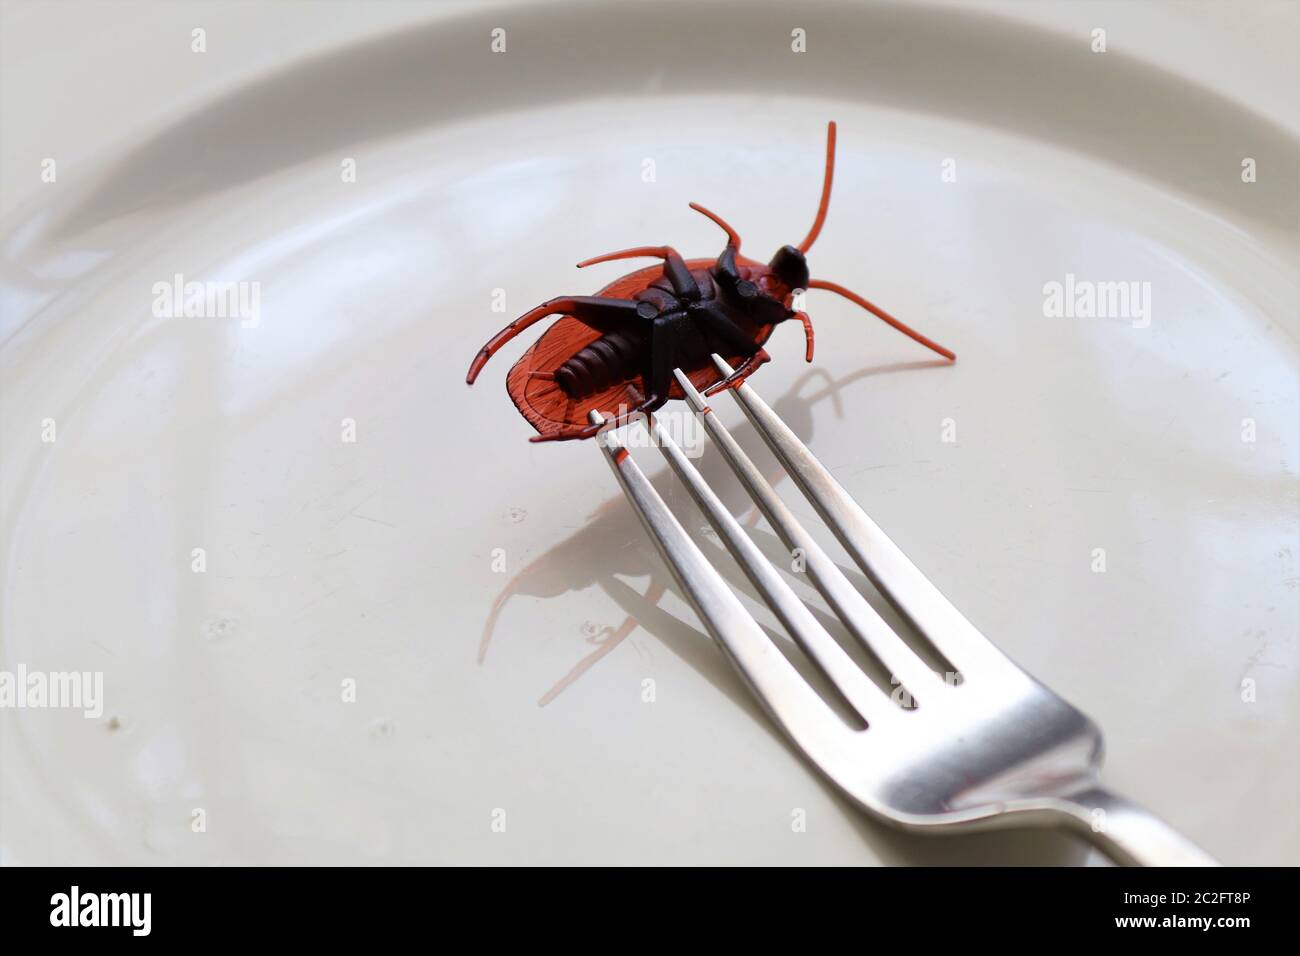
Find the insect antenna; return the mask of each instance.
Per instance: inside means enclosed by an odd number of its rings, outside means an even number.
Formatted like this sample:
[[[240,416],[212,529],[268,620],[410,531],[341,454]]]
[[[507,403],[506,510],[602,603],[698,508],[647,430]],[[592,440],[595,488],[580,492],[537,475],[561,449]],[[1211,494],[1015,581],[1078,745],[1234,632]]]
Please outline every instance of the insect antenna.
[[[836,123],[832,121],[828,123],[826,161],[823,188],[816,218],[807,236],[796,248],[804,254],[808,251],[817,238],[824,224],[827,213],[832,187],[836,141]]]
[[[835,283],[825,280],[811,279],[808,284],[808,289],[819,289],[835,293],[857,304],[902,333],[951,361],[955,361],[956,357],[954,353],[903,323],[869,301],[850,290]]]

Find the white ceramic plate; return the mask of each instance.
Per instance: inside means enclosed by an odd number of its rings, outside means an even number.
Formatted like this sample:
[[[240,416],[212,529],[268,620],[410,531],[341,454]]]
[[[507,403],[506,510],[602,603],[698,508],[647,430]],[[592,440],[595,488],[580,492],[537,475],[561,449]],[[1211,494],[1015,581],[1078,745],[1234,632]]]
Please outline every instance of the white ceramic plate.
[[[0,710],[0,858],[9,863],[542,862],[563,863],[1073,863],[1087,855],[1050,833],[934,839],[898,835],[861,817],[780,740],[676,594],[592,444],[533,445],[502,387],[517,341],[467,390],[468,359],[497,327],[548,296],[591,292],[619,273],[619,263],[576,273],[575,260],[637,243],[671,242],[692,256],[716,253],[720,233],[685,206],[698,199],[735,222],[753,255],[801,237],[815,209],[825,121],[839,120],[840,156],[829,222],[811,257],[814,273],[850,285],[958,351],[951,368],[842,301],[814,292],[818,361],[805,367],[798,329],[779,329],[756,385],[904,549],[1008,653],[1095,718],[1107,732],[1107,783],[1157,810],[1228,863],[1293,863],[1300,848],[1297,659],[1297,115],[1266,80],[1295,18],[1263,13],[1220,43],[1208,77],[1178,67],[1217,26],[1173,9],[1062,6],[1028,15],[913,5],[595,5],[458,8],[339,4],[329,19],[303,7],[109,6],[68,26],[28,8],[6,8],[3,414],[3,667],[104,672],[105,713],[96,720],[68,710]],[[158,315],[154,285],[184,279],[256,283],[257,313],[247,319]],[[1076,280],[1148,283],[1150,309],[1108,317],[1045,317],[1045,284]],[[704,523],[647,450],[640,453],[690,528]],[[1089,11],[1104,11],[1112,49],[1091,52]],[[46,69],[46,107],[17,98]],[[792,29],[807,30],[808,53],[791,52]]]

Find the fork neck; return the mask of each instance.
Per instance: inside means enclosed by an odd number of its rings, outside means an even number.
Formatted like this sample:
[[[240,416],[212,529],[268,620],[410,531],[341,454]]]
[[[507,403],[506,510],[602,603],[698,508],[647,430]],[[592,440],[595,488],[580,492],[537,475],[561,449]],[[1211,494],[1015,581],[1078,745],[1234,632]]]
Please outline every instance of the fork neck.
[[[1065,815],[1077,831],[1119,864],[1129,866],[1218,866],[1222,865],[1161,819],[1143,808],[1099,786],[1092,786],[1054,800],[1054,808]]]

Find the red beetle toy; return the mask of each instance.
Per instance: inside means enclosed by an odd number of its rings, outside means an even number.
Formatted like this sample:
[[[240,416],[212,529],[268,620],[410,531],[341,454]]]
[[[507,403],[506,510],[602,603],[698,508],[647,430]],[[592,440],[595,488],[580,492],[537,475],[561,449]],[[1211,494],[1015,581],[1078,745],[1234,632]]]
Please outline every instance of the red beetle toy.
[[[823,228],[833,180],[836,125],[829,123],[825,174],[819,209],[809,233],[798,246],[782,246],[767,265],[740,255],[741,237],[723,219],[696,203],[689,205],[726,231],[728,243],[717,259],[684,260],[672,246],[644,246],[606,254],[578,263],[579,268],[607,261],[644,257],[662,258],[663,263],[622,276],[593,296],[567,296],[548,300],[502,329],[481,349],[470,366],[466,383],[472,384],[490,357],[518,334],[548,316],[562,315],[512,367],[507,378],[508,393],[518,409],[538,432],[532,442],[590,438],[602,428],[620,425],[684,396],[672,373],[680,367],[706,395],[739,383],[771,359],[763,347],[777,323],[797,317],[805,329],[807,362],[813,359],[814,334],[809,315],[789,307],[797,290],[822,289],[841,295],[951,361],[955,354],[916,332],[860,296],[830,281],[811,279],[805,255]],[[735,372],[719,382],[709,355],[715,351],[727,359]],[[601,412],[607,424],[591,425],[587,416],[592,409]]]

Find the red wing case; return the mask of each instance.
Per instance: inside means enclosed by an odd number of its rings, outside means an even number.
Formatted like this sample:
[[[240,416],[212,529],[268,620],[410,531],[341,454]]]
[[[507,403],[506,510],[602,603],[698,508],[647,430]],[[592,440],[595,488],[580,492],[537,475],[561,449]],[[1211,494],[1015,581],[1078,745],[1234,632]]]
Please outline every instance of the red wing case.
[[[608,419],[634,407],[642,401],[645,386],[639,377],[615,384],[600,392],[580,400],[570,399],[553,379],[537,376],[533,372],[552,372],[574,354],[600,337],[600,333],[572,316],[565,316],[554,323],[523,355],[507,374],[507,390],[517,409],[542,437],[562,430],[589,425],[588,413],[594,409]],[[625,276],[605,287],[597,294],[604,297],[629,299],[663,275],[663,268],[656,265]],[[693,385],[701,390],[718,381],[721,375],[707,358],[695,368],[685,369]],[[761,347],[773,333],[773,325],[763,325],[756,330],[755,341]],[[704,269],[713,264],[711,259],[695,259],[687,262],[690,269]],[[674,381],[670,390],[669,399],[685,398],[681,388]],[[739,355],[726,355],[726,359],[733,367],[744,359]]]

